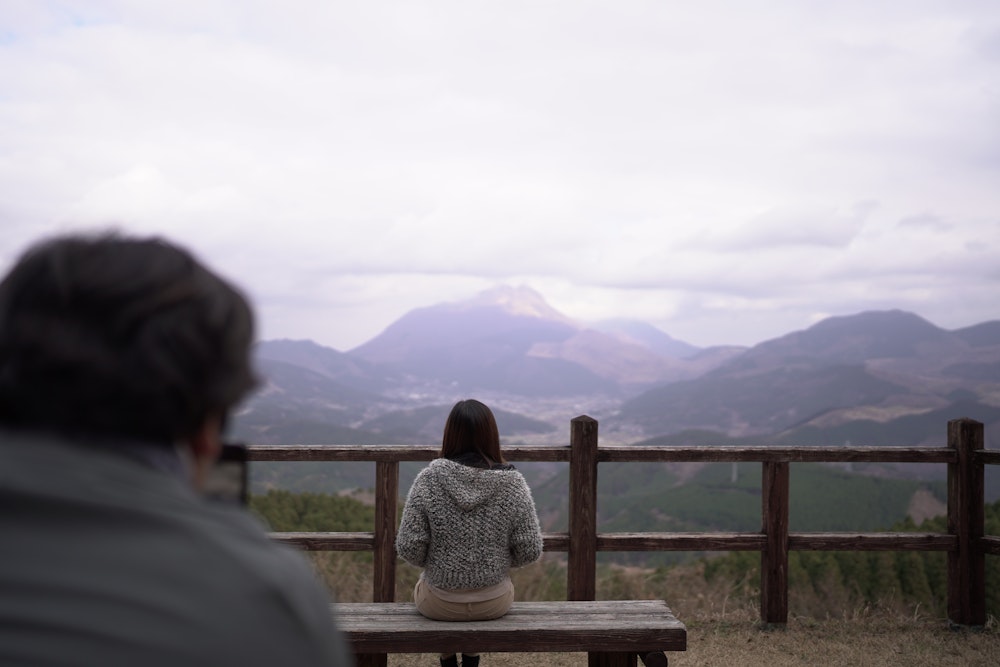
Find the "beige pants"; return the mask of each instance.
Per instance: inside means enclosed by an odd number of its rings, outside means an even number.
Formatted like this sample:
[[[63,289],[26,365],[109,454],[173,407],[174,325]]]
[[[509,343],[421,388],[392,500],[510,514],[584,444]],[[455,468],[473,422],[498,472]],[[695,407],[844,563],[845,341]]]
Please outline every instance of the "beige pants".
[[[489,620],[499,618],[508,612],[514,599],[513,585],[506,592],[495,598],[483,601],[471,602],[455,602],[439,599],[421,577],[414,588],[414,600],[418,611],[427,618],[444,621],[466,621]]]

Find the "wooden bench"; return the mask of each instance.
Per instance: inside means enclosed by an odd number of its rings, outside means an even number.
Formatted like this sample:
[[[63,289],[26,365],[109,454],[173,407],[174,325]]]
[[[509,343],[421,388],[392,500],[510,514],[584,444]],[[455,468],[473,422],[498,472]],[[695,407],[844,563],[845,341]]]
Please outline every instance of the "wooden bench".
[[[686,626],[676,618],[663,600],[615,600],[608,601],[515,602],[508,614],[497,620],[470,622],[444,622],[427,619],[419,614],[412,603],[339,603],[333,605],[337,624],[347,636],[361,667],[384,663],[382,655],[390,653],[507,652],[590,652],[589,667],[635,667],[639,657],[646,666],[667,665],[666,651],[685,651],[687,639]]]

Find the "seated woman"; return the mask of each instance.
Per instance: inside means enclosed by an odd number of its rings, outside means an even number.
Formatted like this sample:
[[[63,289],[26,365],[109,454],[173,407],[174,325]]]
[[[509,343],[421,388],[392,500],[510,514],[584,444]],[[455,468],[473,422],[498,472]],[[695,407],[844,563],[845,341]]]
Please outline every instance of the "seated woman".
[[[475,399],[457,402],[446,421],[440,456],[418,474],[409,492],[396,541],[397,554],[423,570],[413,592],[418,611],[428,618],[447,621],[489,620],[506,614],[515,596],[508,569],[529,564],[542,557],[542,537],[531,493],[523,476],[502,458],[495,417],[487,406]],[[476,667],[479,663],[478,653],[462,654],[462,667]],[[457,667],[455,654],[441,655],[443,667]]]

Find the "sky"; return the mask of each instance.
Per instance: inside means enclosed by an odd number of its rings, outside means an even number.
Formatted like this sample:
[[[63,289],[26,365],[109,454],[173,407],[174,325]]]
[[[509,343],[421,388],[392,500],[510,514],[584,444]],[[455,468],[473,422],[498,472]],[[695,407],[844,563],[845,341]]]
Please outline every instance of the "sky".
[[[994,0],[690,1],[436,1],[174,0],[170,2],[2,0],[0,4],[0,271],[5,272],[30,243],[53,234],[110,229],[174,239],[241,286],[255,302],[262,338],[308,338],[343,351],[362,344],[411,309],[465,299],[499,284],[531,286],[564,314],[585,322],[617,317],[643,320],[692,345],[755,344],[833,316],[898,307],[951,330],[1000,317],[1000,3]]]

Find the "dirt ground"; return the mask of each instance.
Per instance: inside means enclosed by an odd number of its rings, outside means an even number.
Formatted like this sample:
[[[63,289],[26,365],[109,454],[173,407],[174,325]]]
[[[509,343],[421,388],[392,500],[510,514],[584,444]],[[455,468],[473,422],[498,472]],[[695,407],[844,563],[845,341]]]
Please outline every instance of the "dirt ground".
[[[1000,628],[993,621],[982,631],[950,630],[944,621],[923,619],[865,617],[846,620],[791,619],[786,629],[763,630],[752,619],[701,622],[690,625],[687,652],[667,654],[670,667],[745,666],[789,667],[796,666],[891,666],[934,665],[938,667],[995,667],[1000,664]],[[578,667],[587,665],[586,653],[544,654],[483,654],[481,667],[512,667],[516,665],[531,665],[535,667]],[[439,664],[437,655],[391,655],[388,663],[391,667],[418,666],[433,667]]]

